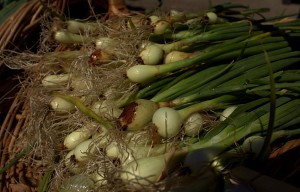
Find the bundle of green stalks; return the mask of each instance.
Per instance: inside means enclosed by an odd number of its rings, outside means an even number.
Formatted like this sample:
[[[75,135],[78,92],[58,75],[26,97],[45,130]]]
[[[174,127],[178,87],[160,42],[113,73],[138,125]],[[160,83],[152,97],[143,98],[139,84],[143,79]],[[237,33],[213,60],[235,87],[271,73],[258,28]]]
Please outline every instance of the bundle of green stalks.
[[[48,168],[43,181],[40,185],[39,191],[59,191],[63,192],[76,191],[213,191],[221,190],[210,188],[216,179],[227,177],[231,167],[245,163],[267,161],[275,141],[299,137],[300,105],[300,80],[299,76],[300,50],[296,43],[299,39],[300,21],[295,18],[288,19],[277,18],[253,20],[255,14],[261,16],[267,9],[251,9],[240,4],[226,3],[198,13],[186,13],[173,10],[168,14],[147,15],[139,14],[131,14],[107,20],[90,20],[86,21],[70,20],[57,22],[51,35],[52,41],[48,44],[59,43],[67,48],[63,51],[47,52],[36,56],[38,64],[24,65],[24,54],[11,61],[7,60],[8,66],[24,68],[30,78],[23,84],[33,89],[31,110],[32,120],[28,126],[28,145],[34,145],[33,149],[43,154]],[[238,184],[230,182],[230,187]],[[221,179],[224,184],[229,180]]]

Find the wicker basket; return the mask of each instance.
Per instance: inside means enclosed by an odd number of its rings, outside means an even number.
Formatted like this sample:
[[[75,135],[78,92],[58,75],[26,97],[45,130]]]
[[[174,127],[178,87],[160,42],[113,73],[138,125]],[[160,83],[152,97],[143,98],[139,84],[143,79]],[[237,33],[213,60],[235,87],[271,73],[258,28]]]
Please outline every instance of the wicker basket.
[[[1,100],[0,109],[0,123],[1,121],[0,138],[1,145],[0,148],[0,167],[3,168],[13,159],[18,158],[18,161],[5,172],[0,174],[0,191],[36,191],[44,173],[43,166],[40,160],[35,156],[31,159],[30,153],[24,144],[24,136],[25,127],[29,120],[29,116],[28,109],[29,105],[24,98],[29,97],[30,91],[18,84],[22,78],[22,71],[9,69],[2,60],[0,62],[0,96]],[[20,1],[12,3],[5,8],[15,11],[0,25],[0,52],[1,54],[8,49],[12,55],[14,51],[18,52],[27,51],[35,52],[38,48],[37,46],[40,39],[41,25],[42,19],[46,17],[51,19],[59,15],[64,15],[75,18],[87,18],[91,13],[91,8],[93,8],[93,13],[100,14],[122,14],[128,10],[123,0],[112,0],[108,1],[104,0],[96,1],[74,0],[57,0],[49,1],[32,0],[28,1]],[[17,157],[23,153],[26,153],[26,160],[22,158]]]
[[[30,51],[35,51],[37,43],[39,40],[40,25],[45,12],[64,14],[76,18],[87,18],[90,14],[90,9],[91,5],[84,0],[55,0],[48,4],[44,4],[39,0],[31,0],[23,2],[18,8],[0,27],[0,53],[4,50],[20,51],[27,50],[30,46]],[[23,140],[24,129],[29,120],[28,109],[29,105],[24,98],[30,96],[30,91],[19,85],[19,81],[16,75],[22,78],[21,71],[12,70],[8,68],[0,60],[0,96],[1,100],[0,107],[0,120],[1,124],[0,135],[0,140],[1,144],[0,149],[0,168],[4,167],[20,153],[25,152],[30,156],[30,152],[26,151],[26,147]],[[0,174],[0,191],[36,191],[44,173],[43,166],[40,159],[37,159],[35,155],[30,161],[21,158],[11,167],[4,173]],[[295,185],[295,180],[300,168],[299,158],[295,160],[291,167],[289,166],[288,172],[283,173],[281,168],[273,169],[282,163],[282,157],[278,160],[274,160],[265,167],[256,167],[260,171],[271,176],[280,179],[285,179]],[[126,7],[123,0],[98,1],[94,0],[92,6],[96,13],[107,13],[122,14],[127,11]],[[293,148],[296,152],[293,154],[299,154],[300,138],[292,143],[288,143],[279,150],[274,153],[272,157],[277,156]],[[292,172],[294,167],[297,172]],[[78,8],[81,8],[78,14]],[[57,15],[51,15],[54,17]]]
[[[22,135],[28,119],[27,110],[28,104],[23,102],[27,90],[25,90],[19,86],[15,78],[19,71],[14,71],[9,69],[1,62],[0,66],[1,80],[1,97],[9,98],[1,101],[1,122],[0,139],[1,143],[0,152],[1,159],[0,163],[0,167],[3,167],[19,153],[23,150],[22,141]],[[39,33],[39,26],[43,12],[43,6],[38,0],[28,1],[29,2],[11,4],[8,6],[14,6],[16,10],[2,23],[0,32],[1,36],[0,47],[1,53],[5,50],[11,50],[22,51],[30,44],[37,41],[39,39],[33,37],[33,33],[36,37]],[[20,160],[15,165],[11,167],[4,173],[0,175],[0,191],[35,191],[40,179],[41,179],[42,173],[37,171],[37,164],[33,165]],[[64,10],[63,1],[56,1],[51,6],[60,12]],[[9,9],[10,7],[4,8]]]

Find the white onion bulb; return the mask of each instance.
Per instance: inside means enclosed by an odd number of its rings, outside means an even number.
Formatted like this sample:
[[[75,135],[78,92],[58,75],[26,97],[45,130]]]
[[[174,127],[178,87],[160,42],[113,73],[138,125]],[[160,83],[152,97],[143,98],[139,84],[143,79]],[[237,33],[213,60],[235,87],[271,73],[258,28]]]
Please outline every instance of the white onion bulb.
[[[115,158],[119,158],[121,154],[120,153],[119,145],[115,142],[111,142],[106,148],[106,153],[104,153],[108,156],[106,157]]]
[[[156,65],[160,63],[163,57],[164,53],[163,49],[159,46],[154,44],[150,44],[143,49],[139,55],[143,61],[144,64],[147,65]]]
[[[82,44],[89,41],[90,39],[88,37],[77,34],[71,33],[67,31],[56,31],[54,35],[54,39],[57,41],[61,43],[72,44]]]
[[[134,183],[138,183],[140,185],[134,185],[137,187],[141,187],[141,185],[148,185],[156,181],[161,176],[162,172],[166,165],[166,159],[164,155],[159,155],[161,156],[157,156],[147,157],[135,160],[131,162],[124,166],[120,176],[121,179],[126,182],[130,181],[134,181]]]
[[[104,114],[117,118],[121,115],[122,110],[116,107],[112,104],[112,101],[106,100],[100,100],[93,103],[93,105],[91,107],[92,110],[96,113],[100,115],[106,115]]]
[[[163,137],[167,137],[167,138],[176,136],[180,131],[182,123],[182,118],[178,112],[174,109],[167,107],[162,107],[155,111],[152,118],[152,123],[156,126],[157,130],[158,133]]]
[[[96,49],[102,49],[108,51],[110,51],[116,49],[116,48],[118,45],[117,41],[108,37],[102,37],[98,38],[95,42]]]
[[[83,161],[87,160],[89,152],[90,153],[92,153],[95,148],[94,144],[92,139],[87,139],[89,140],[86,140],[77,145],[74,150],[74,155],[76,160],[80,162]]]
[[[114,158],[118,158],[123,166],[124,166],[132,161],[134,161],[141,158],[153,156],[162,155],[169,151],[172,146],[171,144],[165,144],[145,145],[140,145],[130,144],[126,147],[118,145],[116,142],[112,142],[107,146],[106,151],[106,155],[109,157]]]
[[[128,148],[121,148],[123,147],[119,145],[115,142],[111,142],[106,148],[106,153],[107,157],[109,157],[113,159],[118,159],[120,162],[122,166],[124,166],[134,160],[139,157],[138,156],[136,157],[133,155],[138,154],[139,154],[139,151],[136,151],[136,150],[135,146],[131,147],[130,146],[128,151]]]
[[[170,15],[172,22],[178,22],[184,20],[186,17],[184,12],[180,12],[176,10],[174,10],[174,9],[170,11]]]
[[[153,33],[158,34],[162,34],[171,30],[171,26],[172,27],[170,23],[164,20],[160,20],[156,21],[153,25],[154,30]]]
[[[71,103],[59,97],[53,97],[51,101],[50,100],[50,105],[52,109],[56,112],[63,113],[68,113],[72,112],[76,110],[75,106]]]
[[[243,145],[242,143],[241,147],[244,152],[252,153],[256,156],[259,155],[260,152],[264,144],[265,138],[261,136],[253,135],[254,136],[250,136],[244,140]]]
[[[97,25],[93,23],[86,22],[82,22],[74,20],[70,20],[68,21],[67,22],[67,30],[72,33],[76,33],[79,34],[83,32],[91,32],[96,30],[97,29]]]
[[[201,115],[202,114],[197,113],[193,113],[193,114],[189,116],[187,120],[184,122],[183,126],[185,135],[192,137],[193,137],[197,136],[203,127],[203,119]]]
[[[164,62],[166,64],[175,62],[181,60],[189,58],[193,56],[193,53],[189,53],[178,51],[173,51],[169,52],[165,57]]]
[[[43,86],[46,87],[58,87],[66,84],[69,80],[71,76],[70,74],[60,74],[56,75],[47,75],[47,76],[43,78],[42,83]]]
[[[151,65],[134,65],[128,69],[126,73],[127,73],[127,77],[128,77],[130,81],[137,83],[143,83],[148,80],[153,78],[159,72],[157,68],[155,66]]]
[[[84,141],[88,139],[92,134],[93,129],[86,127],[82,127],[72,132],[65,137],[64,141],[64,145],[67,149],[71,150],[75,148],[77,145]]]
[[[217,23],[218,19],[218,17],[216,13],[212,12],[207,12],[206,15],[208,18],[208,23],[211,24]]]
[[[99,187],[104,185],[107,184],[107,179],[103,176],[105,176],[105,170],[104,170],[100,168],[99,167],[96,171],[89,175],[92,180],[93,180],[96,187]]]
[[[153,15],[149,16],[149,17],[151,24],[152,25],[161,19],[160,17],[155,15]]]

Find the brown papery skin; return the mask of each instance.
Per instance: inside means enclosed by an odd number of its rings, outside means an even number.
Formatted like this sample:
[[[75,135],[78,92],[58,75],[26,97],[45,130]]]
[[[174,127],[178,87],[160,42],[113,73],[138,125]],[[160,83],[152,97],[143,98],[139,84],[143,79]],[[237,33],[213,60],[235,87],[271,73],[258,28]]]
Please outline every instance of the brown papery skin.
[[[135,102],[133,102],[131,103],[124,108],[120,116],[119,115],[119,120],[121,124],[121,126],[124,131],[127,130],[127,125],[131,123],[134,119],[135,111],[136,113],[136,107],[139,105]]]

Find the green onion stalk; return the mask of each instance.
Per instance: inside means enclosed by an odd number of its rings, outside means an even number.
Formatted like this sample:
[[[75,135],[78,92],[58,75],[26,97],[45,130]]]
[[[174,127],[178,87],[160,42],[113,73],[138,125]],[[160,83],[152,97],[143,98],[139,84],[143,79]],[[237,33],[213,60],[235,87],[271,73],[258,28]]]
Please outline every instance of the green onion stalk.
[[[240,127],[253,121],[259,116],[260,116],[264,115],[268,113],[270,109],[270,99],[268,98],[259,98],[259,99],[248,102],[244,104],[239,105],[228,117],[215,128],[207,132],[201,139],[204,142],[209,142],[211,138],[215,135],[218,135],[220,132],[225,131],[229,133],[233,131],[238,127]],[[277,98],[276,103],[277,106],[280,106],[292,100],[292,98],[290,97],[286,97],[282,96],[282,97]],[[239,121],[235,121],[235,119],[239,119]]]
[[[199,51],[203,52],[210,51],[205,49],[206,47],[210,48],[210,44],[211,45],[219,44],[219,46],[224,46],[239,41],[244,40],[247,36],[257,34],[262,32],[252,32],[255,30],[250,25],[248,21],[244,22],[238,22],[239,26],[235,27],[232,23],[229,24],[234,26],[225,26],[215,29],[209,31],[199,32],[195,35],[191,35],[190,37],[184,38],[178,41],[172,40],[172,42],[166,43],[166,40],[164,39],[162,44],[155,43],[151,42],[144,46],[139,56],[142,58],[144,64],[151,65],[155,65],[159,64],[162,58],[165,53],[164,63],[170,63],[177,60],[187,58],[194,57]],[[189,52],[194,51],[193,54]],[[189,32],[183,33],[185,34]],[[243,24],[242,26],[239,25]]]
[[[159,34],[150,34],[149,40],[156,43],[169,42],[174,41],[178,41],[191,38],[195,36],[199,35],[203,33],[209,33],[207,34],[214,33],[225,33],[223,34],[245,31],[252,31],[249,25],[250,24],[249,22],[244,20],[245,21],[229,22],[222,24],[209,24],[199,25],[196,27],[189,27],[186,29],[182,30],[178,30],[174,29],[176,31],[166,31],[165,33]]]
[[[247,80],[251,78],[256,78],[262,73],[266,73],[264,65],[260,67],[252,69],[254,70],[249,70],[246,74],[238,77],[218,86],[219,87],[213,87],[209,89],[205,89],[201,90],[201,89],[193,91],[195,93],[189,93],[183,96],[177,98],[171,101],[165,101],[171,106],[175,106],[205,98],[212,97],[224,94],[233,93],[243,93],[249,89],[254,91],[259,90],[264,90],[269,89],[267,85],[263,85],[247,83]],[[280,70],[285,67],[290,66],[299,62],[300,58],[294,57],[296,58],[289,58],[273,62],[273,66],[274,72]],[[298,87],[297,81],[292,83],[281,83],[283,84],[278,83],[278,89],[284,88],[289,86],[292,87]],[[253,75],[250,78],[249,74]],[[162,103],[161,101],[161,105],[163,105]]]
[[[225,82],[219,86],[225,86],[235,84],[238,82],[244,82],[250,80],[254,80],[257,78],[262,78],[268,76],[268,74],[266,70],[266,66],[265,66],[261,65],[263,66],[258,66],[254,68],[250,69],[242,75]],[[272,64],[274,72],[277,72],[281,70],[287,69],[287,68],[292,66],[297,63],[299,52],[294,52],[290,55],[291,57],[290,58],[286,58],[273,62]],[[289,61],[290,59],[290,63]]]
[[[267,129],[269,121],[269,117],[270,111],[261,115],[257,114],[256,118],[246,124],[241,124],[233,130],[228,132],[225,127],[222,131],[215,135],[211,135],[210,138],[184,147],[178,150],[163,155],[155,156],[148,158],[142,158],[132,162],[123,167],[123,170],[120,174],[121,179],[128,182],[129,181],[143,185],[148,185],[160,180],[166,175],[168,171],[173,171],[180,162],[184,162],[184,166],[188,167],[194,173],[202,170],[209,165],[220,155],[229,149],[237,142],[255,133],[264,133]],[[282,127],[287,123],[299,116],[300,99],[293,99],[278,106],[276,106],[276,117],[274,121],[274,128]],[[291,131],[290,134],[298,134],[300,131]],[[281,135],[278,133],[284,133],[283,132],[276,132],[276,134]],[[239,119],[234,120],[239,122]]]
[[[215,76],[217,76],[214,71],[210,71],[210,65],[203,65],[198,68],[195,69],[200,70],[201,70],[199,73],[195,74],[192,77],[188,78],[192,80],[184,80],[181,82],[179,81],[178,85],[173,84],[175,85],[175,86],[171,88],[166,86],[166,87],[159,91],[155,97],[163,97],[164,93],[161,92],[167,92],[166,98],[175,97],[175,91],[177,95],[180,92],[188,92],[185,90],[191,86],[192,85],[186,86],[183,82],[186,81],[191,81],[194,87],[199,85],[199,82],[201,85],[202,83],[208,80],[204,80],[208,73],[212,73]],[[242,60],[248,63],[246,64],[240,63],[239,61],[235,61],[231,68],[234,69],[234,68],[238,68],[239,73],[232,72],[228,71],[232,74],[230,75],[226,75],[223,77],[229,77],[226,79],[229,79],[254,66],[258,63],[264,62],[263,54],[259,53],[256,57],[256,55],[249,57],[254,60],[250,61],[247,61],[246,58]],[[146,93],[151,91],[151,93],[155,92],[151,87],[155,87],[156,90],[160,89],[155,85],[154,85],[150,84],[147,88],[140,90],[137,94],[136,98],[145,98]],[[268,52],[269,56],[277,55],[291,51],[291,47],[284,47],[284,48]],[[228,40],[223,43],[218,45],[217,47],[230,45],[231,43],[235,43],[245,39],[249,36],[241,38],[239,37],[229,40]],[[215,46],[211,46],[206,49],[200,52],[208,52],[212,50],[214,50],[209,48],[214,47]],[[164,81],[164,77],[163,77],[159,79],[153,83],[156,84],[157,81],[160,82]],[[216,66],[216,71],[218,71],[217,67],[218,68],[222,69],[221,65],[220,67]],[[202,79],[201,83],[196,79],[200,79]],[[196,80],[193,83],[192,78]],[[176,86],[181,88],[179,89],[175,88]],[[160,101],[159,99],[155,99],[153,100]],[[260,62],[252,62],[256,60]],[[225,71],[226,67],[224,67],[225,69],[220,71]],[[204,70],[207,68],[207,71]],[[187,54],[189,53],[184,53]],[[192,89],[194,88],[189,88]]]
[[[245,41],[249,41],[250,39],[254,39],[254,36],[257,40],[259,38],[268,36],[269,35],[264,35],[262,34],[266,34],[261,31],[253,31],[243,35],[241,34],[234,38],[227,39],[218,41],[208,41],[200,43],[196,42],[190,45],[188,45],[182,46],[178,48],[174,47],[178,43],[179,45],[181,41],[175,42],[176,43],[165,45],[170,47],[167,48],[173,49],[175,49],[167,52],[166,53],[166,54],[164,58],[164,64],[171,63],[176,61],[194,57],[198,55],[200,53],[204,53],[212,51],[216,49],[221,49],[219,48],[223,47],[236,43]],[[212,60],[216,62],[216,59]],[[225,35],[221,35],[219,36],[223,36]]]
[[[213,66],[206,69],[200,70],[196,73],[180,81],[174,85],[165,90],[159,91],[156,95],[150,99],[153,101],[158,102],[170,100],[170,98],[175,98],[184,93],[187,93],[192,90],[205,84],[210,82],[212,80],[226,73],[232,65],[232,64],[225,65],[223,64],[221,65]]]
[[[113,127],[113,125],[107,120],[103,118],[96,113],[92,110],[83,104],[83,102],[79,99],[75,97],[68,95],[56,92],[55,93],[54,91],[53,96],[58,97],[64,100],[65,100],[70,103],[77,107],[77,109],[87,116],[91,118],[97,122],[103,125],[105,129],[112,129]]]
[[[160,135],[164,137],[173,137],[178,133],[182,123],[186,118],[177,114],[176,125],[170,126],[168,127],[174,127],[174,130],[170,131],[165,127],[163,121],[167,121],[165,115],[170,111],[169,107],[182,106],[194,102],[200,102],[200,103],[192,105],[194,110],[193,113],[197,111],[205,110],[210,107],[196,109],[194,106],[203,106],[204,103],[213,101],[214,103],[210,103],[211,107],[215,105],[220,105],[229,101],[224,99],[226,94],[234,94],[237,96],[242,94],[269,90],[269,86],[247,82],[260,77],[269,76],[266,68],[263,54],[261,54],[247,59],[238,61],[236,65],[229,64],[226,68],[224,65],[214,66],[202,71],[200,71],[189,77],[180,81],[176,84],[168,89],[159,94],[164,96],[160,98],[155,97],[150,100],[146,100],[138,99],[138,100],[125,107],[119,119],[124,129],[133,130],[141,129],[152,120],[150,118],[156,116],[164,118],[157,121],[161,123],[154,123],[156,126],[161,128],[157,129]],[[278,71],[300,61],[299,54],[298,52],[285,52],[289,50],[283,47],[271,52],[272,57],[270,57],[273,67],[274,72]],[[287,87],[293,88],[299,85],[296,81],[291,83],[277,83],[277,89],[281,89]],[[168,98],[168,96],[176,95],[177,90],[182,94],[172,100],[162,100],[162,98]],[[158,115],[153,115],[158,111],[166,110],[168,108],[168,112],[164,111]],[[231,67],[233,70],[222,76]],[[258,62],[254,62],[258,58],[262,60]],[[221,83],[218,77],[226,83]],[[185,106],[182,110],[186,110],[189,108]],[[276,55],[281,52],[284,52],[282,54]],[[215,73],[211,75],[213,70]],[[220,83],[221,85],[214,87]],[[143,112],[139,112],[141,108]],[[200,77],[203,79],[199,81]],[[233,79],[228,81],[231,77]],[[143,116],[141,118],[137,116]]]
[[[193,76],[197,71],[193,69],[189,69],[191,70],[184,71],[182,72],[184,73],[180,74],[175,73],[174,75],[161,78],[156,81],[145,86],[140,88],[136,94],[135,97],[135,99],[139,99],[148,98],[161,92],[163,92],[183,80],[190,76]]]
[[[192,58],[182,60],[174,62],[168,65],[136,65],[132,67],[127,70],[127,75],[129,79],[133,82],[139,83],[143,83],[151,80],[168,73],[174,72],[181,69],[190,67],[204,63],[217,56],[224,54],[229,54],[227,59],[231,59],[239,56],[241,50],[246,46],[247,48],[252,47],[257,47],[252,49],[252,54],[259,53],[263,48],[267,49],[270,45],[270,49],[276,49],[288,46],[287,42],[285,42],[283,38],[279,37],[270,37],[262,39],[258,40],[255,40],[247,42],[241,42],[226,46],[206,53],[200,54]]]
[[[227,10],[239,8],[247,9],[248,7],[244,5],[235,3],[225,3],[210,8],[206,10],[198,12],[190,12],[186,13],[173,10],[170,11],[169,15],[165,16],[166,17],[161,17],[154,15],[150,16],[149,19],[150,19],[152,23],[154,23],[160,20],[166,21],[176,29],[178,25],[185,28],[190,28],[194,26],[190,24],[200,21],[202,23],[219,23],[228,22],[217,15],[217,14],[223,12]]]
[[[268,112],[258,117],[254,120],[242,125],[234,128],[236,129],[231,128],[230,127],[231,131],[229,131],[225,128],[220,132],[216,135],[215,135],[210,138],[192,145],[190,149],[197,149],[197,147],[203,147],[212,145],[221,147],[225,144],[227,147],[232,145],[236,142],[250,134],[257,133],[263,133],[265,132],[269,122],[269,116],[270,112]],[[298,117],[297,113],[299,113],[299,108],[298,110],[300,99],[293,99],[276,107],[276,117],[274,121],[274,129],[285,124],[294,119]]]
[[[229,39],[231,39],[238,36],[248,35],[251,31],[249,24],[249,22],[245,22],[245,26],[239,27],[234,27],[228,28],[228,26],[225,27],[221,29],[208,31],[209,32],[203,32],[197,35],[192,36],[172,43],[164,44],[155,44],[161,47],[164,51],[166,53],[168,53],[175,50],[180,50],[185,47],[189,47],[194,45],[197,43],[205,43],[209,42],[218,41]]]
[[[248,70],[265,63],[264,57],[263,53],[261,53],[256,55],[234,62],[226,66],[226,65],[211,66],[206,69],[204,69],[181,81],[169,88],[163,91],[158,92],[155,96],[150,99],[156,102],[168,100],[176,98],[185,93],[187,94],[196,89],[196,88],[200,88],[201,91],[206,89],[215,87],[223,83],[243,74]],[[299,54],[295,52],[291,53],[289,48],[282,48],[282,49],[271,51],[268,53],[272,62],[283,58],[287,58],[292,57]]]
[[[229,2],[224,3],[220,4],[219,4],[210,8],[204,12],[223,12],[227,10],[234,9],[248,9],[249,7],[242,4]],[[190,12],[192,13],[187,13],[186,16],[187,18],[191,19],[203,14],[203,12]]]
[[[264,141],[265,143],[266,138],[265,134],[259,134],[255,134],[251,135],[246,138],[241,140],[241,143],[234,147],[221,154],[215,158],[213,160],[210,164],[214,171],[221,174],[228,174],[231,168],[237,165],[239,165],[243,162],[249,162],[250,159],[257,163],[257,159],[263,149]],[[288,139],[300,135],[300,129],[298,128],[296,129],[290,129],[275,131],[272,133],[271,138],[269,145],[271,145],[279,139]],[[271,150],[267,150],[267,155],[270,154]]]

